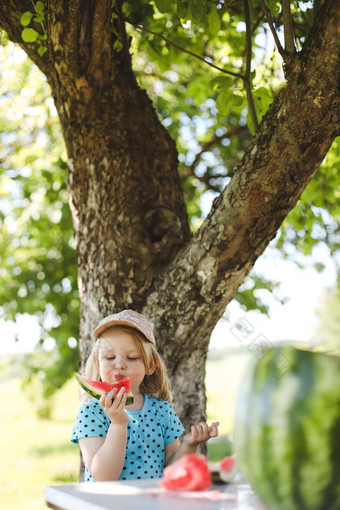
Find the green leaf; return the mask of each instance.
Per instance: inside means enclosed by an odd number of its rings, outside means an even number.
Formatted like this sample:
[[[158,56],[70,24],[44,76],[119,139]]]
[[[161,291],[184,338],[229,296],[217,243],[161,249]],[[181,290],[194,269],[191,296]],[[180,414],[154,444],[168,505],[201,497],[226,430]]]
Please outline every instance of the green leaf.
[[[183,0],[178,0],[177,3],[177,12],[178,16],[182,19],[191,19],[191,13],[188,2],[186,0],[182,1]]]
[[[254,99],[256,111],[258,115],[258,120],[260,121],[272,102],[273,100],[272,94],[269,91],[269,90],[264,87],[260,87],[253,92]]]
[[[27,11],[23,13],[20,19],[20,22],[22,26],[28,26],[30,24],[33,14],[31,12]]]
[[[211,86],[215,89],[219,88],[222,89],[227,89],[229,90],[233,84],[233,79],[232,77],[223,75],[221,75],[214,77],[210,82]]]
[[[155,4],[157,8],[160,13],[168,13],[173,11],[173,4],[172,0],[155,0]]]
[[[219,15],[218,15],[216,7],[213,6],[213,7],[208,14],[208,22],[209,32],[213,35],[217,34],[217,33],[220,29],[221,23]]]
[[[47,51],[47,47],[43,46],[39,46],[38,50],[37,51],[40,56],[43,56],[46,51]]]
[[[38,23],[43,23],[44,19],[44,16],[38,15],[34,17],[33,20]]]
[[[35,30],[31,28],[25,28],[22,32],[22,34],[21,35],[24,42],[36,42],[39,37],[39,33]]]
[[[44,16],[44,5],[42,1],[37,1],[35,5],[35,12],[39,15]]]
[[[279,13],[281,9],[281,7],[280,2],[279,2],[276,0],[268,0],[267,2],[267,6],[272,16],[277,16]]]
[[[196,21],[197,22],[201,22],[205,21],[206,15],[206,0],[190,0],[190,7],[192,20]]]
[[[272,94],[265,87],[261,87],[253,91],[253,95],[256,113],[257,114],[258,122],[260,122],[268,109],[273,100]],[[248,108],[247,121],[250,130],[254,135],[254,129],[252,123],[249,109]]]
[[[129,17],[131,13],[131,5],[128,3],[124,2],[122,5],[122,11],[124,15],[124,16]]]
[[[231,108],[231,94],[229,90],[223,89],[217,98],[216,102],[216,106],[218,110],[221,115],[227,115],[229,112]]]
[[[122,40],[117,39],[114,43],[113,46],[114,50],[116,50],[118,52],[122,51],[123,47],[123,45],[121,41]]]
[[[244,103],[244,98],[240,95],[236,93],[232,93],[230,97],[231,102],[232,106],[235,106],[236,108],[241,107],[243,107]]]

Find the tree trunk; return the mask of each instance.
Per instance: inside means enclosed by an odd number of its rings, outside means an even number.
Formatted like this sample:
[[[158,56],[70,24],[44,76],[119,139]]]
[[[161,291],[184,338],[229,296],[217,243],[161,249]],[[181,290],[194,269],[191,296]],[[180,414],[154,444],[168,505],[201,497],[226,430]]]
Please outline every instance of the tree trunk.
[[[110,30],[110,15],[98,12],[99,26],[92,28],[92,36],[96,31],[104,34],[97,49],[89,33],[89,26],[82,27],[81,20],[73,15],[70,34],[67,21],[71,13],[64,8],[59,29],[51,32],[51,43],[55,54],[59,52],[49,79],[62,125],[69,157],[69,180],[70,202],[77,240],[79,290],[81,299],[81,359],[84,364],[91,347],[91,331],[103,316],[128,307],[140,310],[144,305],[149,288],[155,276],[168,264],[180,247],[187,243],[190,235],[186,211],[177,173],[177,154],[174,142],[160,123],[148,97],[138,86],[132,72],[128,46],[120,52],[113,51],[114,39]],[[124,24],[117,23],[116,29],[126,42]],[[78,41],[77,49],[71,42],[83,32],[88,36]],[[57,13],[50,12],[50,25],[56,26]],[[88,4],[89,11],[86,19],[97,19]],[[98,2],[104,8],[110,4]]]
[[[81,308],[80,341],[81,360],[83,364],[91,347],[91,331],[102,316],[130,307],[147,315],[154,323],[158,347],[168,366],[172,381],[176,407],[186,427],[205,418],[205,398],[204,385],[205,363],[211,331],[242,282],[312,178],[339,130],[339,50],[338,31],[340,16],[337,0],[326,1],[303,51],[292,59],[287,72],[290,80],[272,104],[233,178],[222,194],[215,200],[210,213],[199,231],[191,238],[182,194],[177,173],[177,156],[174,142],[160,123],[146,94],[138,87],[132,71],[124,25],[120,18],[115,18],[112,31],[109,0],[63,2],[56,0],[45,5],[48,52],[41,58],[36,52],[36,44],[22,44],[18,23],[21,13],[30,8],[30,1],[11,1],[0,7],[0,23],[14,41],[19,43],[47,76],[61,121],[69,158],[69,193],[77,240]],[[123,50],[115,50],[117,40],[123,41]]]

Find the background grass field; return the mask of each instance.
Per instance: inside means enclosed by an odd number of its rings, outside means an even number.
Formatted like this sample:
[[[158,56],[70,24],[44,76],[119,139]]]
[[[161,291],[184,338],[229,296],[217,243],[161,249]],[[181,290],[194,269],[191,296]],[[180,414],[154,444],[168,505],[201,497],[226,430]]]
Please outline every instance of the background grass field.
[[[69,381],[56,397],[53,414],[50,420],[37,418],[34,408],[27,396],[20,388],[20,381],[7,356],[0,359],[0,418],[1,428],[0,501],[2,510],[46,510],[42,489],[46,485],[54,485],[77,482],[78,478],[79,458],[78,448],[69,441],[71,431],[78,407],[78,389],[75,381]],[[247,362],[249,355],[231,351],[227,354],[221,351],[211,352],[207,366],[206,382],[207,386],[207,403],[208,421],[220,421],[220,438],[209,442],[208,455],[212,461],[229,454],[237,389]]]

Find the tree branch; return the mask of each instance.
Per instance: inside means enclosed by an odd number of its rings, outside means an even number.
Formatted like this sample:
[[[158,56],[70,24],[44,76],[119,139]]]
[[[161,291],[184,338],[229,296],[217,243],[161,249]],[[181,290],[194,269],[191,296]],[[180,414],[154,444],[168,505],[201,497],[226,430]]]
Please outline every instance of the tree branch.
[[[288,54],[294,54],[296,51],[294,36],[293,24],[290,6],[290,0],[282,0],[282,7],[283,21],[284,29],[285,51]]]
[[[314,22],[316,18],[319,10],[321,6],[322,2],[322,0],[314,0],[313,17]]]
[[[273,20],[270,12],[264,0],[261,0],[261,4],[266,18],[266,20],[269,26],[279,53],[284,61],[286,60],[286,55],[284,50],[281,44],[274,26]]]
[[[252,43],[251,24],[248,0],[243,0],[246,28],[246,70],[244,82],[247,98],[250,115],[254,130],[256,132],[258,128],[258,121],[252,92],[251,79],[251,72],[252,50]]]
[[[127,64],[129,69],[131,69],[131,58],[129,50],[129,42],[126,31],[125,22],[124,16],[122,8],[122,0],[116,0],[116,4],[119,23],[119,31],[121,35],[122,39],[124,58],[125,63]]]
[[[226,70],[217,66],[211,62],[207,61],[205,58],[190,51],[180,46],[161,35],[147,28],[137,24],[135,24],[127,20],[125,21],[137,29],[148,33],[154,36],[159,38],[164,41],[171,46],[197,59],[203,62],[213,68],[223,73],[239,78],[244,79],[244,76],[241,74]]]
[[[219,197],[214,200],[211,210],[198,232],[161,275],[154,281],[153,290],[148,297],[145,307],[151,315],[157,330],[163,330],[166,323],[168,336],[179,341],[181,359],[190,356],[190,346],[194,343],[198,346],[210,340],[203,333],[214,326],[257,259],[263,252],[289,212],[293,209],[307,185],[313,177],[338,132],[340,121],[340,100],[338,90],[340,75],[340,46],[337,30],[340,25],[340,13],[337,0],[328,0],[321,11],[300,54],[305,66],[300,67],[300,59],[294,63],[288,85],[280,91],[264,118],[240,165],[236,170],[231,180]],[[171,368],[174,362],[169,357],[168,362]]]

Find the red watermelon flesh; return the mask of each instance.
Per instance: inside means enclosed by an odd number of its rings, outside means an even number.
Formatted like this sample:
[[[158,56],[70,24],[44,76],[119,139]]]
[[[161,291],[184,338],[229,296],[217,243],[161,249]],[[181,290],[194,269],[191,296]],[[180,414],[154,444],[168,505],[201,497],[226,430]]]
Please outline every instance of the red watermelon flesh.
[[[220,475],[222,480],[226,482],[230,482],[234,477],[237,471],[236,455],[231,455],[233,456],[228,456],[222,459],[220,463]]]
[[[229,482],[233,480],[237,472],[237,468],[236,455],[224,457],[220,462],[209,462],[208,465],[212,475],[213,482],[218,484],[223,483]]]
[[[112,389],[116,388],[118,393],[123,386],[127,395],[126,405],[131,405],[134,399],[131,389],[130,377],[112,384],[105,382],[95,380],[91,380],[75,372],[75,376],[80,386],[88,393],[95,398],[99,399],[102,394],[110,392]]]
[[[181,490],[190,491],[202,491],[211,487],[212,483],[211,476],[206,459],[203,455],[188,454],[181,457],[176,461],[166,467],[163,472],[163,478],[158,484],[166,489],[173,491]]]

